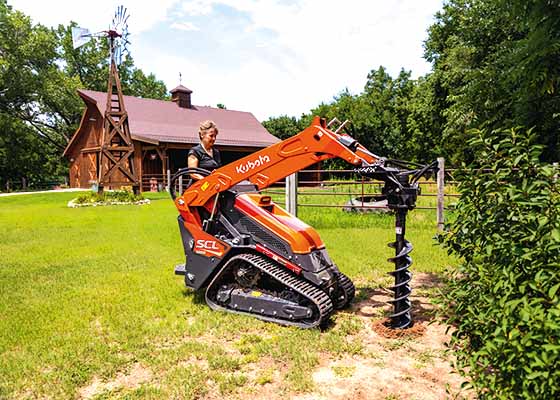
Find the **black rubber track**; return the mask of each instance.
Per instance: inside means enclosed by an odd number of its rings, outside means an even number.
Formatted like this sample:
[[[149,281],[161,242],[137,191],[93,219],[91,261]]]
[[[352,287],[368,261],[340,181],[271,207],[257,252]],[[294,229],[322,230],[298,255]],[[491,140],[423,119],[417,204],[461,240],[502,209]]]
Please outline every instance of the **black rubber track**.
[[[211,282],[206,291],[206,302],[212,309],[239,314],[248,315],[267,321],[289,326],[294,326],[302,328],[312,328],[323,325],[328,319],[334,310],[333,302],[325,292],[299,277],[286,270],[286,268],[277,264],[271,260],[259,255],[250,253],[236,255],[231,258]],[[262,272],[285,286],[286,289],[291,289],[304,297],[314,305],[316,309],[311,318],[298,321],[294,321],[266,316],[256,313],[244,312],[221,306],[208,296],[212,291],[217,294],[217,288],[212,287],[216,284],[220,286],[220,278],[236,261],[243,261],[258,269]]]
[[[340,272],[337,278],[339,289],[343,291],[344,297],[339,301],[335,305],[336,309],[342,309],[348,306],[355,296],[355,287],[353,283],[346,275]]]

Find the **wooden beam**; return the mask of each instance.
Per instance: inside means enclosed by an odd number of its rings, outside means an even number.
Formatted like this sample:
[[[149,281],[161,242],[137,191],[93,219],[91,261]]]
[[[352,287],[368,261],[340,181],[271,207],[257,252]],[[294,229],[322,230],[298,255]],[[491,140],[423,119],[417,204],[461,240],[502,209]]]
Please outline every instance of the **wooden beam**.
[[[102,149],[101,148],[100,146],[97,146],[93,147],[84,148],[79,152],[83,153],[98,152]]]

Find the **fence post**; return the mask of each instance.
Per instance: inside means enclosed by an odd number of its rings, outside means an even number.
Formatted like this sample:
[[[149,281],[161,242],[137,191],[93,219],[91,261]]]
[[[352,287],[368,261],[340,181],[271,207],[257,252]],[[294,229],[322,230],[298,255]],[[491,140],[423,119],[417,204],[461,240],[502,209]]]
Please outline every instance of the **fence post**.
[[[166,187],[168,192],[170,192],[170,187],[171,173],[170,169],[167,169],[167,182]]]
[[[181,196],[183,192],[183,176],[180,176],[178,180],[178,184],[179,186],[178,191],[178,195]]]
[[[444,168],[445,164],[445,159],[442,157],[438,157],[437,160],[438,164],[437,183],[437,228],[439,232],[442,232],[444,227],[444,178],[445,172]]]
[[[298,178],[298,174],[294,172],[294,174],[287,176],[285,180],[286,190],[285,188],[286,204],[286,209],[291,215],[297,216],[297,194]]]

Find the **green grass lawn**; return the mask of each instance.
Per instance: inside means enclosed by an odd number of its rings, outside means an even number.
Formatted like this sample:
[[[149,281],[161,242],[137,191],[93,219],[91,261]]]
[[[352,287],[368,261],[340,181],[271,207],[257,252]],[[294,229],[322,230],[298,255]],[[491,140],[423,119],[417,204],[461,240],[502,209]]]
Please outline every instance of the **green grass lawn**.
[[[287,392],[312,390],[311,372],[321,358],[361,353],[364,349],[355,333],[361,328],[352,312],[339,312],[327,331],[286,328],[245,317],[210,311],[201,295],[185,289],[182,278],[173,274],[173,265],[184,261],[174,206],[166,194],[147,194],[153,203],[143,206],[117,206],[70,209],[65,206],[76,193],[26,195],[0,198],[0,398],[73,398],[95,378],[107,381],[139,364],[151,372],[150,380],[131,389],[119,388],[98,393],[98,398],[198,398],[210,390],[223,394],[259,392],[258,386],[268,383],[277,370],[281,375],[280,390]],[[348,215],[337,209],[301,207],[299,217],[318,230],[332,258],[346,274],[356,281],[358,289],[387,285],[389,281],[384,273],[393,267],[385,260],[393,254],[387,244],[394,236],[393,215]],[[443,250],[434,245],[435,211],[416,210],[409,214],[407,237],[414,245],[412,270],[437,273],[452,262]]]

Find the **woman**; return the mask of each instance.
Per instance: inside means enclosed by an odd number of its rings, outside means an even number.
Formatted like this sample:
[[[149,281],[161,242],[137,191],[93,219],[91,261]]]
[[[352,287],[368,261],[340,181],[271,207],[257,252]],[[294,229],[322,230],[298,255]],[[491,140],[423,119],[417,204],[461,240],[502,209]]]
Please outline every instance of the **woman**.
[[[200,168],[212,171],[222,166],[220,152],[213,147],[218,133],[218,129],[215,123],[210,120],[200,122],[199,133],[200,143],[189,150],[187,163],[189,168]],[[195,179],[202,179],[202,175],[198,174],[190,174]]]

